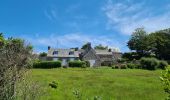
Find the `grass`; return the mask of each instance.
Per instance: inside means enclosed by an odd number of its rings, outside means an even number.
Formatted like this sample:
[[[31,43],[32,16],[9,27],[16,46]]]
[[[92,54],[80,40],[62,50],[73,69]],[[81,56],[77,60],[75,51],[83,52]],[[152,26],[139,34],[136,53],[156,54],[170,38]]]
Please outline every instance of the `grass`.
[[[73,90],[78,90],[82,96],[81,97],[82,100],[93,100],[94,96],[98,96],[103,100],[164,100],[166,96],[162,87],[159,77],[161,73],[161,70],[153,71],[142,70],[136,69],[123,69],[125,70],[107,68],[89,69],[70,68],[66,69],[60,68],[58,69],[34,69],[32,70],[33,80],[40,82],[43,88],[46,92],[47,93],[40,98],[43,100],[76,100],[76,98],[73,94]],[[59,82],[58,83],[58,87],[57,89],[49,88],[48,84],[53,81]]]

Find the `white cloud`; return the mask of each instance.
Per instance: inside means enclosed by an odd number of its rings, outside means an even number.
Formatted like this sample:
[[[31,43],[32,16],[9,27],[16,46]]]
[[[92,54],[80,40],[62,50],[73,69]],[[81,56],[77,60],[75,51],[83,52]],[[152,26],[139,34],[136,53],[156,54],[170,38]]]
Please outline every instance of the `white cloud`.
[[[35,47],[39,47],[39,46],[43,47],[52,46],[54,48],[67,48],[76,47],[80,47],[84,44],[88,42],[91,42],[93,47],[94,46],[100,44],[111,47],[112,48],[114,48],[123,49],[125,44],[121,42],[121,43],[117,40],[113,38],[115,37],[105,36],[97,36],[89,35],[85,35],[81,33],[72,33],[63,35],[52,34],[47,37],[41,37],[41,35],[37,35],[40,37],[29,38],[26,36],[25,36],[29,42],[35,46]]]
[[[108,20],[107,27],[107,29],[115,29],[119,31],[124,34],[130,35],[135,29],[139,27],[143,27],[149,32],[150,32],[170,27],[170,12],[164,12],[163,14],[159,15],[155,15],[153,14],[157,11],[156,10],[152,10],[146,7],[144,2],[142,3],[133,4],[123,3],[119,3],[113,4],[111,0],[109,0],[105,6],[104,5],[103,10]]]

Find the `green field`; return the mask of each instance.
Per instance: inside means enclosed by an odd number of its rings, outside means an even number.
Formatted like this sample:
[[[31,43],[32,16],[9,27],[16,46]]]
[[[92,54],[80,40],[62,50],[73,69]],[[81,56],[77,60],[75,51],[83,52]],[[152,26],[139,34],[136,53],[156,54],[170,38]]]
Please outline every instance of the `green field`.
[[[40,98],[43,100],[76,100],[76,96],[72,94],[74,90],[78,90],[82,96],[81,95],[81,100],[93,100],[94,96],[98,96],[103,100],[164,100],[166,96],[164,93],[159,77],[161,73],[161,70],[153,71],[142,70],[136,69],[123,69],[125,70],[107,68],[89,69],[70,68],[66,69],[61,68],[59,69],[34,69],[32,70],[33,74],[33,80],[40,82],[43,88],[46,92],[47,93]],[[48,86],[48,84],[53,81],[55,81],[59,84],[57,89],[54,89]]]

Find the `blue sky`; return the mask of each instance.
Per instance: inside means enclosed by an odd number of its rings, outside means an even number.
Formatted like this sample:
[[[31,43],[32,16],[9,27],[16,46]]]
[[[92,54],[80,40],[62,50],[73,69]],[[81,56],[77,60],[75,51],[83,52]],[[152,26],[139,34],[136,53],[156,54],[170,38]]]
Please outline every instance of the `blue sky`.
[[[10,36],[23,38],[27,41],[31,43],[34,47],[35,52],[47,51],[47,46],[49,45],[55,48],[61,48],[80,47],[87,42],[91,42],[94,46],[98,44],[108,45],[110,47],[115,48],[119,48],[123,52],[129,51],[126,45],[126,43],[134,30],[139,27],[144,27],[148,32],[152,32],[160,29],[169,28],[170,26],[170,0],[0,0],[0,32],[5,33],[5,38]]]

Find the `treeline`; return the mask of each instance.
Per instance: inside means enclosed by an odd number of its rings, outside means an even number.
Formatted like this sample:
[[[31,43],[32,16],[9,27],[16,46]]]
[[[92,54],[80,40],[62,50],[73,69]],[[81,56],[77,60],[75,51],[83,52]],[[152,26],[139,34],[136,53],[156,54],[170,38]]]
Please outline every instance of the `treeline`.
[[[129,53],[125,53],[123,56],[123,58],[125,58],[129,60],[138,60],[143,57],[154,57],[161,60],[165,60],[169,61],[170,59],[170,28],[168,29],[157,31],[152,33],[148,33],[143,29],[145,28],[137,28],[133,33],[130,38],[127,44],[127,45],[132,52]]]

